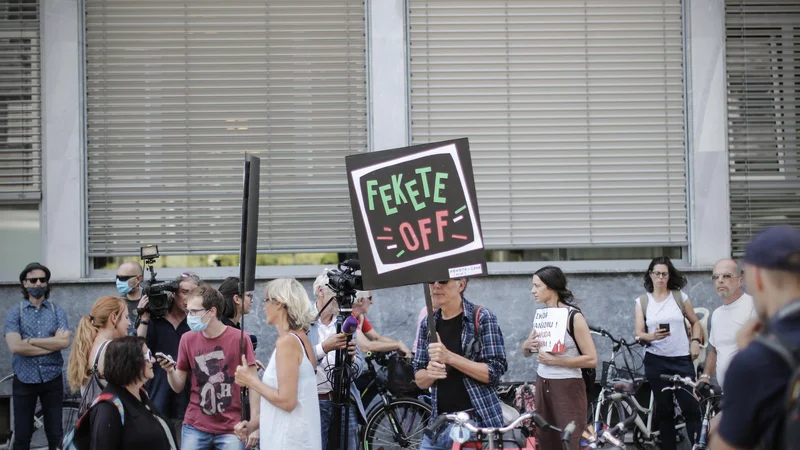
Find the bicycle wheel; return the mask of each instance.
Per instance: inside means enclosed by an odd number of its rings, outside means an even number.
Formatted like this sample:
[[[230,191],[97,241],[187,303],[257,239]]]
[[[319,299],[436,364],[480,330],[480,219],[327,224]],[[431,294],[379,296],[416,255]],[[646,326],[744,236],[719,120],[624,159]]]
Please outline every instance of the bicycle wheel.
[[[44,422],[43,413],[40,406],[36,410],[34,417],[34,430],[31,441],[31,448],[41,447],[48,448],[48,442],[44,426]],[[62,432],[65,436],[75,425],[78,419],[79,403],[70,401],[65,401],[62,406]]]
[[[431,413],[431,408],[421,401],[409,399],[398,399],[390,402],[388,407],[379,407],[371,413],[367,421],[363,435],[363,449],[368,450],[418,449],[423,439],[423,432],[428,423]],[[396,424],[408,440],[407,445],[402,445],[396,440],[393,425],[394,420],[390,416],[390,410],[397,422]]]

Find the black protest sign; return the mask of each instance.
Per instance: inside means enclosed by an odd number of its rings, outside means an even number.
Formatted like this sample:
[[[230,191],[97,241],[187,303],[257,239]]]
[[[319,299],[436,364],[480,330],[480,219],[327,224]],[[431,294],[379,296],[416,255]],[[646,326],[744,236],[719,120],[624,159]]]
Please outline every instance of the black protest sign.
[[[365,289],[376,289],[453,278],[486,274],[486,263],[475,191],[468,139],[455,140],[350,156],[346,160],[351,201],[362,273]]]

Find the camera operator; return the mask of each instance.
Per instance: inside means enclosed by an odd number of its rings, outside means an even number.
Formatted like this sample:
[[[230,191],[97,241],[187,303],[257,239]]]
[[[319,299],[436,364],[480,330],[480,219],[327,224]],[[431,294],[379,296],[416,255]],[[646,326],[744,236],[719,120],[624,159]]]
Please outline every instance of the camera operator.
[[[355,301],[353,305],[353,314],[359,321],[357,337],[357,342],[359,347],[362,351],[383,352],[388,352],[396,350],[404,357],[411,357],[411,350],[401,341],[381,335],[377,332],[368,320],[366,315],[373,303],[373,295],[372,291],[357,291]]]
[[[147,346],[154,354],[158,352],[168,355],[177,361],[179,344],[182,336],[190,330],[186,319],[187,295],[202,282],[196,274],[190,273],[184,273],[175,279],[179,284],[179,290],[173,294],[170,310],[162,317],[151,317],[151,313],[148,308],[149,304],[147,296],[143,296],[139,304],[139,317],[136,324],[138,336],[146,338]],[[188,388],[179,393],[175,393],[169,385],[166,372],[159,365],[154,365],[154,378],[147,383],[147,391],[153,404],[171,421],[179,439],[185,411],[188,404],[190,390]]]
[[[136,311],[143,294],[141,286],[143,279],[143,271],[141,266],[135,262],[131,261],[127,261],[122,263],[117,270],[116,275],[116,284],[117,290],[122,299],[126,301],[128,305],[129,317],[131,325],[128,334],[136,334],[136,329],[134,325],[136,318]]]
[[[347,348],[348,352],[354,359],[358,373],[353,374],[353,379],[358,376],[363,368],[363,357],[358,353],[355,340],[351,339],[349,344],[345,333],[336,333],[336,316],[339,312],[339,305],[335,298],[335,293],[328,287],[329,281],[326,268],[316,279],[313,284],[313,288],[316,299],[316,307],[320,314],[318,320],[310,326],[308,334],[309,339],[314,348],[317,360],[317,386],[321,423],[321,430],[322,450],[326,449],[330,432],[330,427],[334,412],[333,397],[333,386],[329,378],[329,374],[334,367],[336,350]],[[339,445],[342,450],[356,450],[358,445],[356,406],[351,404],[348,423],[342,423],[342,428],[337,435],[335,429],[331,439],[337,439],[346,425],[348,429],[348,443]],[[357,397],[359,395],[354,384],[350,383],[350,391]]]

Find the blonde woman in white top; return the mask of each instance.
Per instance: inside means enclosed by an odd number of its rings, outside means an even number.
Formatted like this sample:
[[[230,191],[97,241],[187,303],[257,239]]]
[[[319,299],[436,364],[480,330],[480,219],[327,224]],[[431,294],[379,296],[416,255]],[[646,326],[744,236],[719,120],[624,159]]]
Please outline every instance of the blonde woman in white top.
[[[586,386],[582,376],[581,368],[595,368],[597,364],[597,353],[586,321],[582,313],[572,305],[573,295],[567,288],[567,280],[560,268],[552,266],[545,266],[533,274],[531,291],[537,303],[543,304],[548,308],[566,308],[570,311],[575,310],[571,333],[565,333],[565,352],[557,355],[547,352],[539,352],[539,343],[535,328],[522,346],[523,355],[530,356],[533,352],[538,352],[538,361],[535,402],[537,412],[543,416],[547,422],[562,429],[571,422],[579,424],[585,423],[587,407]],[[552,431],[537,428],[538,449],[546,450],[562,448],[559,434]],[[571,448],[579,450],[580,433],[574,433],[570,441]]]
[[[702,328],[690,300],[686,294],[680,291],[687,283],[686,278],[678,271],[667,257],[659,257],[652,260],[644,277],[644,286],[647,292],[635,299],[635,335],[638,340],[648,343],[644,359],[645,375],[656,400],[656,417],[660,433],[661,449],[672,450],[676,449],[676,434],[673,407],[673,393],[677,399],[686,422],[686,427],[689,438],[693,441],[700,425],[700,414],[698,402],[688,392],[681,390],[662,390],[669,384],[660,378],[661,375],[678,375],[695,379],[696,375],[692,361],[698,357],[703,337]],[[691,323],[691,336],[686,333],[685,318]],[[643,300],[646,300],[646,311],[642,307]]]
[[[260,443],[262,449],[321,450],[320,415],[315,371],[316,361],[314,350],[306,334],[309,326],[316,318],[316,313],[302,285],[293,278],[280,278],[267,283],[264,304],[267,322],[275,327],[279,335],[261,382],[251,373],[246,364],[238,367],[236,373],[236,385],[250,388],[251,394],[256,393],[261,397],[259,417],[254,417],[248,422],[242,422],[235,427],[236,434],[243,442],[255,429],[260,429]]]

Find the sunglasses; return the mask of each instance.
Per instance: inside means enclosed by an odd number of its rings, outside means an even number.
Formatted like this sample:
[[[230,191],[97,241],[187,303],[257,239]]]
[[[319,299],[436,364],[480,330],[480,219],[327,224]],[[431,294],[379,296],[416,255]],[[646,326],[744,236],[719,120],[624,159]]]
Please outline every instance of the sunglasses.
[[[131,278],[135,278],[138,276],[136,275],[117,275],[116,278],[117,280],[122,281],[127,281],[131,279]]]
[[[447,279],[449,280],[441,280],[432,282],[429,284],[437,284],[437,283],[441,285],[446,285],[453,280]]]
[[[724,280],[729,280],[733,278],[733,274],[727,273],[725,274],[713,274],[711,278],[715,281],[721,278]]]
[[[46,277],[39,277],[35,278],[26,278],[26,282],[27,281],[31,283],[36,283],[37,281],[41,283],[47,283],[47,281],[48,281]]]

